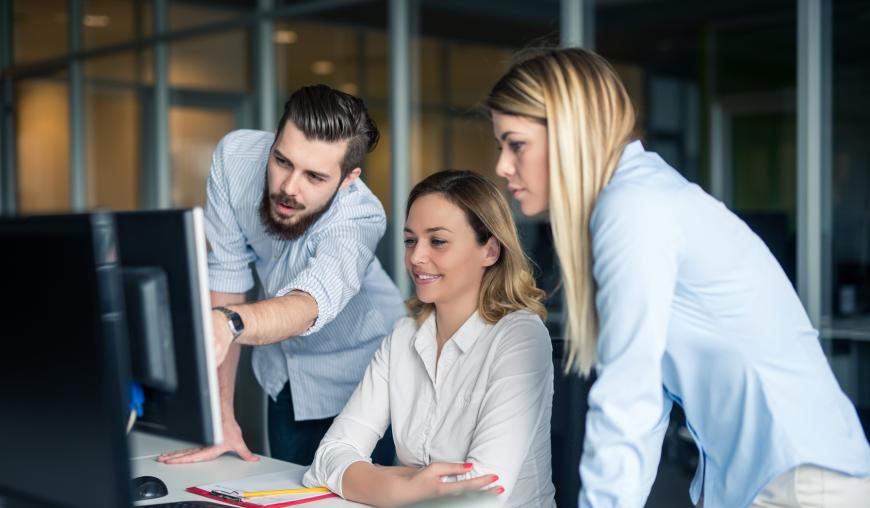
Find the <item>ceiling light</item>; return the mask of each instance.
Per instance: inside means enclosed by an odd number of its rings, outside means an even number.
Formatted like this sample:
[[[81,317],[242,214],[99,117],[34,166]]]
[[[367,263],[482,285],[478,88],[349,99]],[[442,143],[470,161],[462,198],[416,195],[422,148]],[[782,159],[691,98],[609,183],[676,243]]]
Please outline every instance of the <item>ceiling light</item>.
[[[320,60],[312,63],[311,68],[311,72],[316,75],[322,76],[332,74],[335,70],[335,65],[332,61],[326,60]]]
[[[110,18],[106,15],[101,15],[89,14],[84,16],[82,22],[84,26],[88,27],[97,28],[101,28],[109,26],[110,22]]]
[[[276,30],[273,37],[273,41],[278,44],[292,44],[296,42],[298,38],[297,32],[290,30]]]
[[[359,94],[359,89],[356,83],[350,82],[340,84],[339,89],[348,94],[355,96]]]

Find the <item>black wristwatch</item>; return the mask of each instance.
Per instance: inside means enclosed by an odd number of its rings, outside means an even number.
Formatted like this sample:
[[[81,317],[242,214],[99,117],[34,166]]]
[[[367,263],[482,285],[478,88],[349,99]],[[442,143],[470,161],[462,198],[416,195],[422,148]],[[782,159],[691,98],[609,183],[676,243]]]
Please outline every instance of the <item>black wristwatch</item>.
[[[242,318],[237,312],[222,306],[219,306],[212,309],[222,312],[227,318],[227,324],[233,336],[231,342],[233,342],[244,332],[244,324]]]

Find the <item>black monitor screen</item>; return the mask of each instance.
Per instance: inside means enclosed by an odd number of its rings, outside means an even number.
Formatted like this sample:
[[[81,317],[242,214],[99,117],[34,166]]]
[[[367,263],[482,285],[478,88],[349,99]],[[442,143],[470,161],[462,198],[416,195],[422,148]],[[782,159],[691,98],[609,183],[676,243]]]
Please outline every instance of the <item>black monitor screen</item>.
[[[0,294],[0,307],[3,311],[2,335],[5,353],[0,354],[0,506],[49,506],[111,508],[130,505],[127,445],[124,429],[127,407],[127,354],[119,269],[115,255],[113,221],[110,215],[92,214],[0,219],[0,263],[7,271]]]
[[[187,209],[132,212],[115,214],[120,258],[126,281],[147,281],[137,286],[144,289],[153,282],[156,288],[165,283],[164,297],[155,297],[153,311],[141,312],[142,308],[128,308],[128,316],[141,315],[140,321],[160,321],[153,333],[130,333],[132,339],[156,334],[159,343],[161,328],[171,327],[171,339],[164,337],[164,342],[170,341],[170,357],[151,348],[152,373],[170,373],[169,379],[145,382],[144,412],[135,425],[138,430],[186,441],[207,445],[221,441],[216,372],[211,344],[209,297],[207,289],[206,252],[202,209]],[[161,366],[160,357],[167,358],[175,364]],[[136,344],[134,350],[138,352],[149,348]],[[132,358],[135,366],[142,358]],[[134,301],[148,300],[145,296]],[[169,303],[160,303],[167,298]]]

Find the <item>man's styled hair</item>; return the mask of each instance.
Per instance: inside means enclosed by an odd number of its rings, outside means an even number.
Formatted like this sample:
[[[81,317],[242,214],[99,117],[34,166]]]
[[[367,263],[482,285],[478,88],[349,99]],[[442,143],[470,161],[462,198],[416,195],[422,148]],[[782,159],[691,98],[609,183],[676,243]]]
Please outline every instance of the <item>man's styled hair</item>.
[[[346,152],[341,163],[341,179],[343,180],[352,169],[362,166],[366,154],[374,149],[379,139],[379,131],[361,99],[324,85],[319,84],[300,88],[291,95],[285,104],[283,114],[278,125],[275,140],[279,138],[287,122],[291,121],[300,129],[307,139],[331,142],[348,141]]]

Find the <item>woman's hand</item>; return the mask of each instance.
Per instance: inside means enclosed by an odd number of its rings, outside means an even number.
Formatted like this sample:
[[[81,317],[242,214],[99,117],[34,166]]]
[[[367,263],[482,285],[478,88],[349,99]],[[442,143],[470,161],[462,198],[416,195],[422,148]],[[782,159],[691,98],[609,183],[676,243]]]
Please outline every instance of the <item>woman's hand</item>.
[[[404,466],[386,466],[375,464],[372,465],[376,468],[386,473],[407,478],[413,475],[418,472],[421,468],[416,467]]]
[[[473,464],[447,463],[433,463],[425,467],[414,471],[404,468],[396,473],[396,481],[392,490],[391,504],[404,504],[423,499],[473,490],[480,490],[487,486],[486,492],[496,495],[503,493],[505,488],[491,485],[499,479],[497,475],[486,475],[469,479],[447,482],[444,478],[452,476],[457,477],[462,476],[470,472]]]

